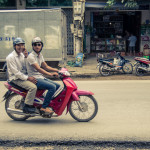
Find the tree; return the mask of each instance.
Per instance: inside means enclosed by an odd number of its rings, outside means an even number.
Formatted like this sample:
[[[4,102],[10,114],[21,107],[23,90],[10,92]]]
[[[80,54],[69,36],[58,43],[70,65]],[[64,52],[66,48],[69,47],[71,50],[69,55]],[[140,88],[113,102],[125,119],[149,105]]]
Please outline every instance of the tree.
[[[105,7],[110,7],[114,5],[115,4],[117,3],[115,2],[120,2],[124,4],[125,7],[131,7],[129,8],[134,7],[138,6],[137,5],[137,0],[107,0],[106,4],[107,2],[107,6]]]

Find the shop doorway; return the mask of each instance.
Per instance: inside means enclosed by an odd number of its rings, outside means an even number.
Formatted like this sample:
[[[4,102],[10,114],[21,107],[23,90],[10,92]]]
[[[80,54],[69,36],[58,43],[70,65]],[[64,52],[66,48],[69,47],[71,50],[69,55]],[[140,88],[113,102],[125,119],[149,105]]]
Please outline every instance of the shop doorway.
[[[141,21],[141,12],[139,11],[133,11],[129,12],[123,13],[123,17],[124,19],[123,23],[124,29],[124,35],[126,30],[127,31],[130,33],[133,33],[137,38],[136,47],[135,49],[136,53],[140,52],[140,41],[141,37],[140,35]],[[128,41],[127,44],[127,49],[126,47],[127,53],[129,52],[128,47]]]
[[[114,50],[121,51],[125,51],[128,55],[128,43],[126,39],[125,41],[125,31],[129,31],[127,32],[132,33],[137,37],[136,48],[136,52],[137,54],[140,50],[140,34],[141,16],[141,12],[139,11],[127,11],[117,12],[113,12],[107,11],[109,12],[92,12],[91,17],[91,24],[93,32],[92,31],[91,38],[91,52],[109,52]],[[118,42],[117,40],[118,37],[121,38],[123,39],[118,41],[120,42],[117,45],[113,44]],[[109,46],[110,42],[109,44],[110,39],[112,41],[112,44],[113,45]],[[114,39],[113,42],[111,39]]]

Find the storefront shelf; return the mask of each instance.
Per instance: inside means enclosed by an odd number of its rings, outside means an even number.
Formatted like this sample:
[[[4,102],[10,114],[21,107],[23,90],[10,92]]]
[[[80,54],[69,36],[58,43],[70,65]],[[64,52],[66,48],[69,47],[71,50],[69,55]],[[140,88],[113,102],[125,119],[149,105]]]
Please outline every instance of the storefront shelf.
[[[107,39],[91,39],[92,41],[91,45],[91,49],[94,53],[94,51],[100,52],[99,51],[103,52],[101,51],[105,52],[116,51],[125,52],[126,50],[126,40],[122,38],[123,39],[116,39],[118,38],[114,39],[110,39],[106,38]]]

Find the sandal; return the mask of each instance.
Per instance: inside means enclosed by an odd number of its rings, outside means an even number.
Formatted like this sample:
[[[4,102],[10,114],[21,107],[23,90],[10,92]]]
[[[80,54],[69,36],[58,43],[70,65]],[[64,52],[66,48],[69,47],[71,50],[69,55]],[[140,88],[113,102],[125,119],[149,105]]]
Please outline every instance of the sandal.
[[[40,108],[42,109],[39,109],[45,113],[47,113],[51,114],[55,112],[49,107],[45,107],[47,108]]]

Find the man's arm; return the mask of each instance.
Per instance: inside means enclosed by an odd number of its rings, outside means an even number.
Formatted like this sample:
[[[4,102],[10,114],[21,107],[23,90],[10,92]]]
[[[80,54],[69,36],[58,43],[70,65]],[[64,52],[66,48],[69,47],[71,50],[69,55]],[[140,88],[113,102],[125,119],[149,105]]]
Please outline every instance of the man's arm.
[[[55,72],[56,73],[52,73],[48,72],[46,68],[44,68],[46,67],[42,65],[45,61],[44,62],[44,58],[42,61],[41,68],[40,66],[36,61],[34,57],[33,57],[31,53],[27,58],[27,60],[31,66],[35,68],[38,72],[44,75],[52,76],[56,75],[57,76],[59,75]],[[54,70],[52,71],[56,71],[58,70]]]
[[[32,66],[39,72],[45,75],[52,76],[53,76],[53,74],[49,72],[48,72],[40,67],[37,63],[32,64]]]
[[[23,80],[28,80],[33,83],[36,84],[37,82],[35,78],[33,77],[29,77],[29,76],[24,74],[17,69],[17,65],[14,59],[11,58],[7,59],[9,58],[6,59],[8,72],[10,69],[10,72],[14,74],[16,78]]]
[[[48,71],[54,72],[58,72],[58,69],[50,67],[51,66],[48,66],[46,62],[42,62],[41,66],[43,66],[41,67]]]
[[[23,80],[27,80],[28,78],[28,76],[24,74],[17,69],[17,65],[14,59],[10,58],[5,60],[7,61],[7,64],[8,72],[10,69],[10,72],[14,74],[16,78]]]

